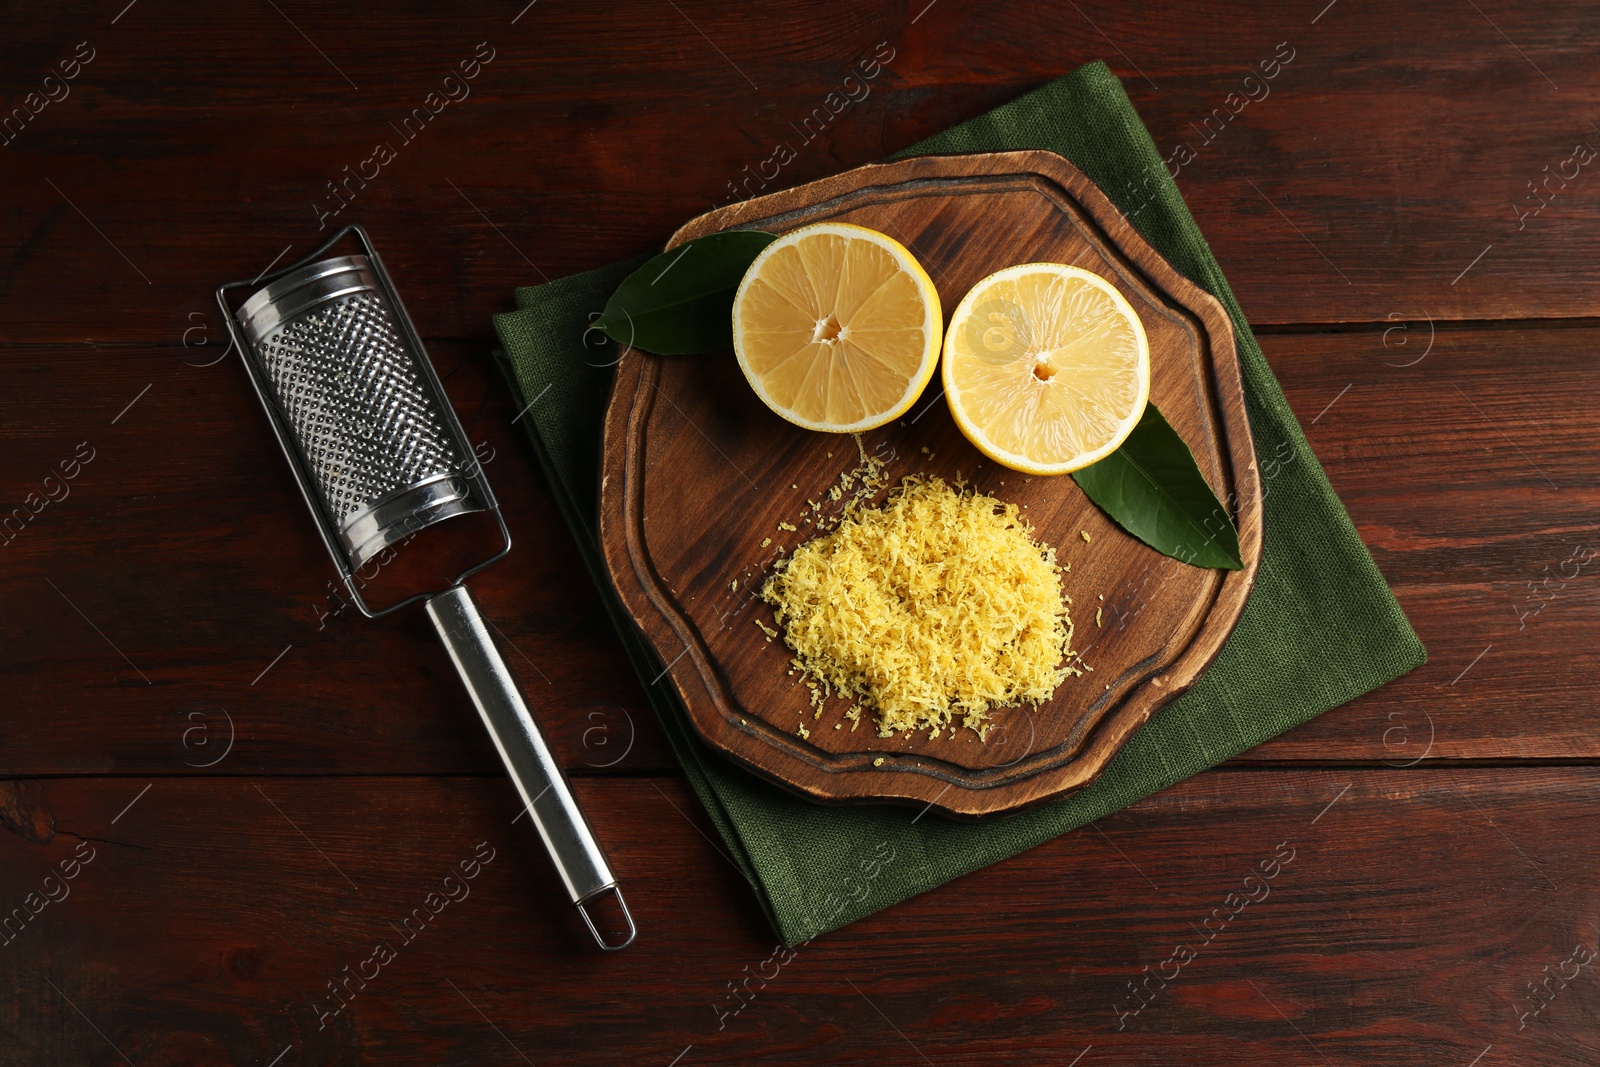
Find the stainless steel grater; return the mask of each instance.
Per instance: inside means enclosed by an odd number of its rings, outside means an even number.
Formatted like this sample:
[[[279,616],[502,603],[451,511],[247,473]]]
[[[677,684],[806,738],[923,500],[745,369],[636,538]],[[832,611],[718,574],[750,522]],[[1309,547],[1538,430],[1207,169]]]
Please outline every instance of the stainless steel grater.
[[[541,734],[464,580],[510,552],[510,536],[500,508],[391,280],[363,228],[349,225],[300,262],[260,280],[224,284],[216,292],[223,316],[323,540],[358,609],[374,619],[422,600],[572,898],[600,948],[613,951],[630,945],[637,931],[617,883],[564,774]],[[499,553],[468,568],[443,592],[418,594],[375,612],[363,599],[355,572],[383,550],[452,515],[492,511],[504,542]],[[609,892],[615,894],[628,928],[625,941],[608,944],[586,907]],[[358,243],[363,254],[322,258],[347,235]],[[235,310],[228,300],[229,291],[261,286]]]

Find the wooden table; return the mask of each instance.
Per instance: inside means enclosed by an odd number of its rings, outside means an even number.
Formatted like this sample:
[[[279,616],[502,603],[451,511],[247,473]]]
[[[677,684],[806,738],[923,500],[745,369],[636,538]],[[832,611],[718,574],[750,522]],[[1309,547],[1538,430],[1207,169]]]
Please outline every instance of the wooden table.
[[[1445,3],[1169,4],[1135,15],[1112,3],[576,4],[570,2],[333,10],[290,0],[212,10],[119,0],[7,16],[0,121],[0,452],[10,524],[0,536],[0,915],[38,903],[0,942],[0,1064],[1082,1064],[1593,1064],[1600,1053],[1600,913],[1596,712],[1600,379],[1597,25],[1585,4]],[[1431,653],[1427,667],[1231,762],[1078,832],[801,947],[740,1014],[718,1021],[731,985],[769,964],[774,938],[682,778],[607,626],[489,362],[489,314],[509,307],[510,289],[642,253],[707,206],[872,160],[1101,56],[1120,74],[1177,176],[1335,487]],[[329,569],[234,356],[225,359],[212,287],[306,254],[320,223],[364,222],[377,238],[509,513],[515,554],[475,583],[625,883],[643,933],[625,954],[594,952],[525,825],[491,747],[420,613],[371,624],[329,598]],[[492,855],[471,884],[368,982],[345,981],[462,860]],[[1270,889],[1217,931],[1206,923],[1262,860],[1292,854]],[[1135,1000],[1131,986],[1156,973],[1166,988]]]

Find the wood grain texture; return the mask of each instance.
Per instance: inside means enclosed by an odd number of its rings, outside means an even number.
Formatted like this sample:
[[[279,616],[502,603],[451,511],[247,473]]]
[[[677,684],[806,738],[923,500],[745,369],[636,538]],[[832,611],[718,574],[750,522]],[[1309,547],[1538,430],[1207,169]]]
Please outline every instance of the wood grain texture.
[[[1232,1065],[1236,1063],[1465,1065],[1485,1050],[1505,1067],[1592,1064],[1589,1027],[1600,1006],[1600,983],[1587,967],[1521,1028],[1529,989],[1596,936],[1600,778],[1595,770],[1419,769],[1407,772],[1226,771],[1206,775],[1061,839],[800,947],[781,967],[747,887],[703,835],[712,833],[681,781],[632,778],[579,782],[578,789],[627,887],[642,929],[637,946],[613,957],[591,951],[527,827],[510,825],[518,805],[509,784],[479,779],[160,779],[127,811],[146,779],[95,779],[6,784],[9,810],[54,830],[0,833],[0,905],[9,913],[85,842],[95,857],[0,950],[0,1054],[8,1064],[120,1063],[157,1064],[359,1064],[672,1063],[990,1064],[995,1062]],[[483,841],[495,856],[443,906],[424,903]],[[395,927],[422,907],[438,908],[406,943]],[[361,970],[337,1016],[327,986]],[[376,975],[369,959],[380,939],[397,950]],[[1141,1011],[1128,988],[1156,971]],[[1175,945],[1197,953],[1172,977]]]
[[[331,572],[235,359],[206,369],[182,366],[215,358],[218,350],[0,348],[0,376],[15,385],[0,401],[10,506],[18,506],[85,439],[98,451],[60,502],[50,504],[0,551],[0,643],[10,651],[9,714],[0,716],[0,769],[9,774],[168,773],[215,758],[198,743],[226,729],[218,707],[232,714],[240,737],[231,755],[207,773],[500,773],[496,758],[421,617],[370,623],[348,612],[322,619]],[[1600,669],[1592,564],[1557,589],[1575,549],[1600,547],[1592,472],[1600,462],[1600,410],[1575,400],[1600,391],[1594,328],[1436,328],[1419,319],[1346,332],[1263,336],[1264,349],[1330,478],[1432,657],[1412,674],[1253,750],[1245,760],[1409,762],[1426,750],[1428,760],[1600,759],[1593,678]],[[592,773],[625,752],[616,769],[668,769],[674,765],[639,684],[617,667],[623,659],[511,417],[516,414],[480,347],[433,344],[433,355],[472,437],[495,450],[485,468],[505,503],[516,544],[509,558],[473,582],[514,652],[507,652],[567,768]],[[44,580],[49,577],[158,685],[148,686]],[[158,550],[176,525],[187,541],[176,559]],[[289,643],[295,646],[255,687],[249,683]],[[153,388],[112,427],[110,420],[150,383]],[[1267,492],[1273,470],[1291,457],[1264,456]],[[95,694],[93,713],[70,714],[87,692]],[[185,500],[181,522],[164,500]],[[248,558],[233,555],[244,536]]]
[[[661,660],[696,729],[713,748],[803,795],[826,802],[892,799],[968,818],[1009,812],[1085,787],[1153,713],[1187,689],[1211,661],[1239,617],[1261,557],[1261,494],[1231,326],[1220,304],[1172,268],[1080,171],[1048,152],[923,157],[867,167],[705,215],[683,226],[667,247],[733,227],[783,232],[826,220],[866,226],[902,240],[935,281],[942,307],[954,308],[977,281],[1016,263],[1059,261],[1109,279],[1133,306],[1149,339],[1152,401],[1185,440],[1237,526],[1244,567],[1233,572],[1177,565],[1114,643],[1099,643],[1087,612],[1163,557],[1120,529],[1068,478],[1031,478],[991,463],[964,439],[935,387],[925,391],[905,418],[854,439],[796,428],[761,405],[730,358],[683,359],[625,349],[607,409],[600,503],[600,534],[613,584]],[[882,459],[890,485],[911,474],[937,476],[1018,505],[1040,541],[1056,547],[1078,627],[1073,665],[1087,664],[1036,708],[997,710],[990,744],[966,728],[879,737],[869,710],[861,712],[866,729],[844,728],[846,700],[814,708],[810,692],[789,670],[792,652],[766,635],[778,624],[756,595],[780,558],[839,519],[850,500],[828,498],[869,455]]]
[[[338,591],[338,581],[235,354],[211,367],[221,344],[194,348],[0,349],[5,378],[18,386],[0,401],[6,444],[6,526],[0,540],[0,636],[10,673],[1,760],[9,773],[208,770],[212,773],[456,768],[501,774],[497,755],[422,611],[367,621]],[[602,608],[528,450],[507,391],[483,346],[435,343],[431,355],[504,508],[513,537],[512,554],[471,582],[564,765],[577,771],[601,769],[627,750],[650,766],[669,761]],[[82,454],[75,478],[65,479],[60,464]],[[231,734],[236,740],[226,760],[214,763]]]
[[[1595,133],[1594,14],[1583,0],[1436,7],[1353,0],[1304,6],[975,3],[499,5],[344,10],[296,3],[198,9],[118,2],[13,11],[0,44],[0,121],[86,40],[96,57],[0,151],[0,487],[15,507],[87,439],[97,457],[0,552],[0,776],[43,776],[0,786],[0,909],[15,909],[86,836],[98,857],[0,955],[0,1063],[19,1064],[674,1063],[1197,1063],[1570,1065],[1594,1061],[1596,985],[1587,969],[1521,1030],[1530,989],[1595,938],[1594,769],[1526,764],[1600,759],[1593,680],[1600,665],[1590,566],[1566,579],[1595,531],[1597,191],[1590,166],[1552,178]],[[638,776],[672,764],[488,368],[488,314],[509,308],[508,289],[657,248],[682,221],[716,205],[873,161],[1102,56],[1122,78],[1163,156],[1192,149],[1176,180],[1252,322],[1323,331],[1264,338],[1267,353],[1331,478],[1433,656],[1426,667],[1257,749],[1250,760],[1370,762],[1326,771],[1223,769],[810,945],[719,1031],[731,983],[771,968],[771,934],[680,778]],[[399,151],[338,218],[368,224],[426,336],[477,339],[434,354],[473,436],[498,450],[486,469],[512,514],[514,555],[474,583],[487,611],[532,664],[510,655],[563,762],[592,776],[577,785],[641,913],[642,942],[616,959],[592,952],[536,845],[509,823],[517,802],[422,620],[318,619],[329,571],[241,376],[188,345],[220,338],[210,290],[311,248],[318,210],[384,140]],[[506,848],[391,966],[322,1031],[310,1004],[483,839]],[[1162,966],[1283,840],[1297,859],[1120,1032],[1130,981]],[[483,40],[496,56],[416,137],[395,130]],[[764,189],[756,176],[781,143],[797,154]],[[843,87],[859,97],[815,130],[817,109]],[[859,75],[881,42],[894,54],[868,84]],[[212,766],[227,720],[236,743]],[[1260,66],[1294,50],[1267,85]]]
[[[1600,409],[1588,400],[1600,384],[1593,331],[1509,324],[1493,329],[1432,328],[1425,320],[1337,335],[1263,337],[1263,347],[1332,482],[1430,654],[1428,664],[1392,684],[1255,750],[1249,759],[1304,758],[1332,741],[1352,754],[1364,747],[1371,758],[1402,764],[1415,759],[1596,758],[1600,753],[1596,730],[1596,598],[1600,591],[1600,532],[1595,518],[1600,501],[1593,472],[1600,466]],[[1263,473],[1271,492],[1270,464]]]
[[[655,249],[678,224],[708,207],[876,160],[1099,57],[1119,73],[1164,157],[1193,152],[1177,179],[1247,312],[1258,322],[1378,321],[1391,311],[1447,318],[1592,315],[1600,212],[1590,166],[1569,181],[1550,179],[1581,141],[1599,146],[1591,111],[1600,83],[1591,55],[1592,15],[1582,0],[1450,12],[1370,0],[1250,13],[1222,1],[1139,9],[1104,3],[1057,6],[944,0],[919,18],[921,5],[879,0],[848,6],[701,4],[691,13],[640,0],[596,11],[552,4],[520,11],[479,1],[453,5],[448,20],[412,7],[366,21],[339,10],[257,8],[112,12],[70,3],[31,13],[7,34],[2,100],[9,113],[82,40],[96,53],[62,101],[45,106],[0,153],[0,322],[12,341],[177,341],[219,278],[251,277],[288,246],[301,255],[315,242],[319,215],[354,197],[335,222],[357,216],[375,235],[426,336],[483,336],[507,289]],[[421,131],[401,125],[484,40],[496,55]],[[860,81],[862,62],[890,55],[875,79]],[[370,163],[380,143],[395,153],[383,166]],[[774,170],[780,144],[796,158]]]

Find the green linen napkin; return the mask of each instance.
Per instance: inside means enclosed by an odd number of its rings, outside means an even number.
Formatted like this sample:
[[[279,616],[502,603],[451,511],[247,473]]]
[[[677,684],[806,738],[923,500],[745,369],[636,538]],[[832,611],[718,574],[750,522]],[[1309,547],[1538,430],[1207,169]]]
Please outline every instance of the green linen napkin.
[[[1326,479],[1195,222],[1117,78],[1097,61],[984,115],[908,148],[901,155],[1031,149],[1056,151],[1087,173],[1173,265],[1224,303],[1236,328],[1249,414],[1266,488],[1264,557],[1247,608],[1213,665],[1186,695],[1153,716],[1089,788],[1058,802],[998,821],[964,824],[894,806],[823,807],[796,797],[724,761],[700,742],[653,654],[618,603],[603,570],[595,533],[599,437],[616,351],[587,327],[616,286],[647,257],[516,291],[519,310],[494,317],[505,365],[540,463],[632,662],[693,787],[724,841],[725,855],[751,884],[780,937],[791,946],[1040,844],[1215,765],[1417,667],[1427,656]]]

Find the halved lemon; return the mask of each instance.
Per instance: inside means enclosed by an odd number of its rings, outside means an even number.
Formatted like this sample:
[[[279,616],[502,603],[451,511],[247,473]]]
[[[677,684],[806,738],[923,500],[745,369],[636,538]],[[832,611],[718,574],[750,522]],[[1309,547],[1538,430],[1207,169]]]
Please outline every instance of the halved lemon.
[[[779,237],[760,253],[745,274],[733,303],[733,340],[739,363],[756,394],[778,415],[809,430],[854,433],[883,425],[907,411],[926,387],[939,360],[943,313],[933,282],[907,249],[887,235],[857,225],[831,222],[809,225]]]
[[[1150,379],[1148,340],[1138,314],[1107,279],[1084,269],[1061,264],[1035,263],[1010,267],[982,279],[957,306],[945,338],[942,376],[950,409],[959,428],[981,452],[1008,468],[1039,475],[1063,474],[1085,467],[1114,451],[1134,429],[1148,402]]]

